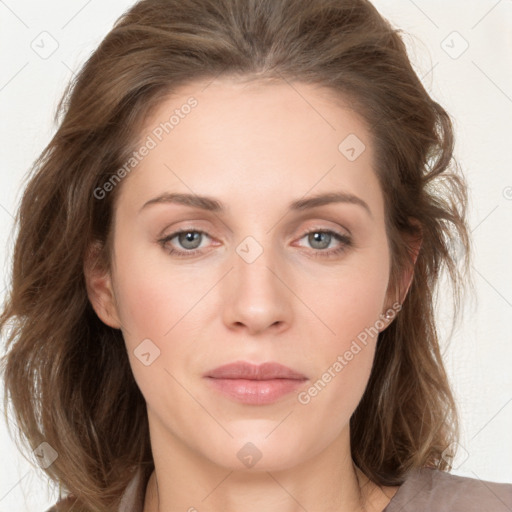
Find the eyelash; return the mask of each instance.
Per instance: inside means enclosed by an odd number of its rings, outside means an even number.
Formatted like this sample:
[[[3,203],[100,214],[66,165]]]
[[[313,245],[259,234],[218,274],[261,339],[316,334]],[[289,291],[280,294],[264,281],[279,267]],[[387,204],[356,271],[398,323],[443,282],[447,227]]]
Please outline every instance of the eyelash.
[[[340,247],[336,249],[325,250],[314,250],[313,257],[318,257],[329,258],[338,256],[353,246],[352,240],[349,236],[341,234],[331,230],[312,229],[304,234],[301,239],[313,233],[331,234],[337,240],[342,243]],[[177,236],[184,233],[198,233],[209,237],[208,233],[200,230],[189,229],[185,229],[173,233],[158,240],[158,243],[165,249],[167,243]],[[186,251],[182,251],[171,248],[172,249],[167,249],[168,255],[173,255],[179,258],[185,258],[194,256],[202,252],[200,249],[195,249]]]

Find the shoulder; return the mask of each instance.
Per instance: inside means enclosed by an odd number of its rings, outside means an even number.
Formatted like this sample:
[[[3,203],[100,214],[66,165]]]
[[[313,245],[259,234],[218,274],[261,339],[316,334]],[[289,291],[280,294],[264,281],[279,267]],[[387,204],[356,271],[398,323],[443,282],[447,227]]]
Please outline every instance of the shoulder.
[[[432,512],[441,510],[448,512],[466,512],[490,510],[494,512],[510,512],[512,508],[512,484],[493,482],[474,478],[459,476],[432,468],[421,468],[411,472],[393,497],[385,512],[405,512],[409,510],[419,512]]]

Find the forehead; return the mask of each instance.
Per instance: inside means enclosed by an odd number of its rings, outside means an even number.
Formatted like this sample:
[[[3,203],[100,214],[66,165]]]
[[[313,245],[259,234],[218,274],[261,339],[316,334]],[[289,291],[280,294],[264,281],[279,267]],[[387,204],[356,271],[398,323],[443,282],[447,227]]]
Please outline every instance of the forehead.
[[[368,202],[380,202],[379,191],[373,169],[373,151],[370,134],[363,120],[345,99],[324,88],[309,84],[280,81],[269,83],[243,83],[234,79],[223,78],[208,82],[196,82],[177,89],[157,106],[146,119],[140,134],[140,144],[149,143],[151,147],[130,174],[127,193],[131,203],[140,205],[152,195],[167,191],[194,192],[244,202],[260,196],[284,192],[295,200],[307,194],[343,189],[366,197]]]

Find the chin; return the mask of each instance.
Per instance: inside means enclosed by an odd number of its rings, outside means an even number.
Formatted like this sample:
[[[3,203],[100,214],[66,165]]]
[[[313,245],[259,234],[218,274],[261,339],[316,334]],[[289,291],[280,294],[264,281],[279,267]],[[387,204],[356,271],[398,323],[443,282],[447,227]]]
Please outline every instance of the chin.
[[[237,436],[233,429],[228,429],[234,437],[220,443],[214,453],[204,453],[209,458],[217,465],[232,471],[250,471],[254,472],[267,471],[280,471],[290,469],[309,457],[309,453],[299,451],[298,447],[304,447],[308,444],[305,439],[298,439],[287,430],[282,430],[281,435],[277,434],[276,422],[263,422],[268,425],[272,423],[271,428],[246,428],[243,434]]]

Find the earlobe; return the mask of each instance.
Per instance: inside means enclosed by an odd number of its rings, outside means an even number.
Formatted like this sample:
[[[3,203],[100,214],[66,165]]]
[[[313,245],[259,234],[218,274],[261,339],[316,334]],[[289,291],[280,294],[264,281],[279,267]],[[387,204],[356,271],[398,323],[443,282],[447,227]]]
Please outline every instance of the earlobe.
[[[102,322],[113,328],[119,329],[121,326],[117,310],[110,272],[100,262],[101,246],[96,242],[89,247],[85,258],[83,267],[87,293],[91,305]]]

